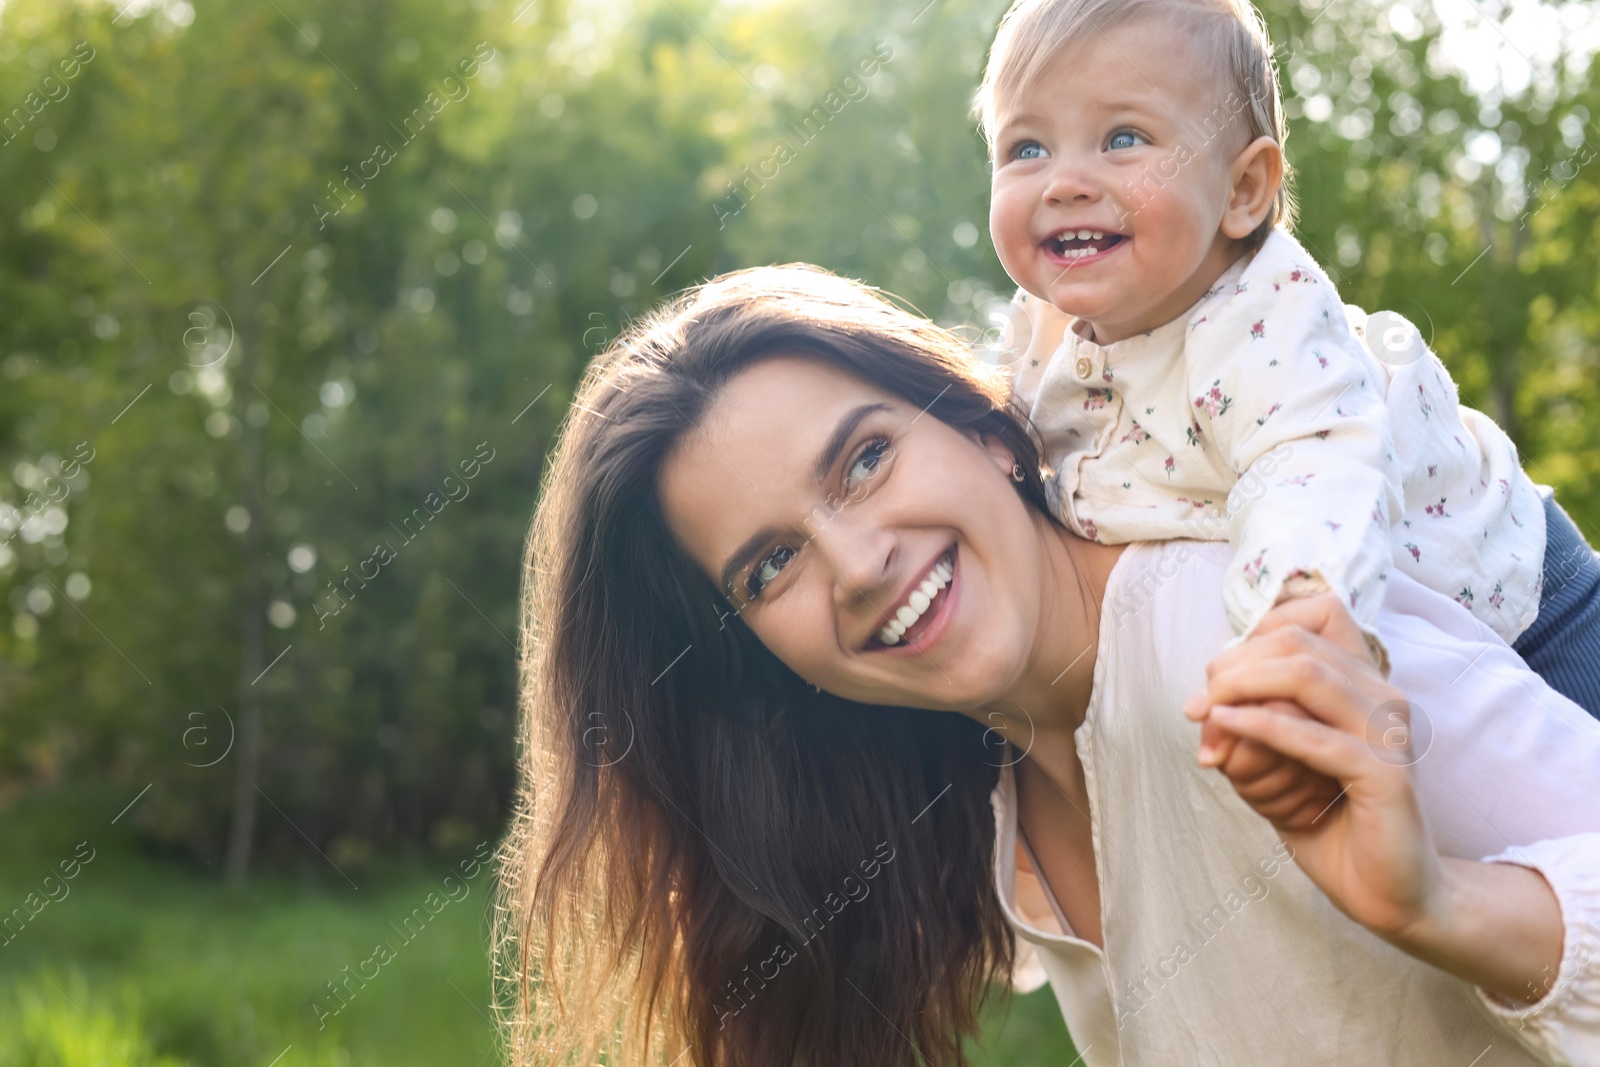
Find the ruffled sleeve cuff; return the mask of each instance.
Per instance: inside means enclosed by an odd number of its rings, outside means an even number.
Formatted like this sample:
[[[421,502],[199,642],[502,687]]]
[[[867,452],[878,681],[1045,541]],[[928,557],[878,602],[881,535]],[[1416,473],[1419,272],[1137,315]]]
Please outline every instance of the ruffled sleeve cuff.
[[[1511,863],[1537,870],[1546,879],[1558,900],[1564,926],[1562,959],[1556,974],[1546,976],[1544,996],[1529,1005],[1515,1004],[1478,987],[1476,995],[1493,1019],[1547,1063],[1559,1065],[1600,1064],[1600,833],[1587,833],[1508,848],[1484,861]]]

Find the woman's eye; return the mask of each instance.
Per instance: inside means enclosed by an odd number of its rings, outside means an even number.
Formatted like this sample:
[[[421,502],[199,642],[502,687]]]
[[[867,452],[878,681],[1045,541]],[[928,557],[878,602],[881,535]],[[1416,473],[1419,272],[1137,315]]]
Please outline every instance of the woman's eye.
[[[1013,157],[1019,160],[1027,160],[1043,158],[1045,149],[1036,141],[1025,141],[1018,144],[1013,151]]]
[[[1144,138],[1138,134],[1131,131],[1123,130],[1112,134],[1106,146],[1111,149],[1124,149],[1133,147],[1140,143],[1144,143]]]
[[[863,481],[869,481],[877,475],[884,457],[891,448],[891,444],[887,438],[876,438],[866,444],[853,462],[846,475],[847,483],[858,484]]]
[[[763,587],[778,577],[781,570],[795,555],[795,550],[787,546],[780,546],[755,565],[746,582],[747,595],[752,599],[758,597]]]
[[[847,502],[859,499],[851,490],[878,477],[886,456],[892,452],[893,444],[889,437],[875,437],[864,444],[845,473],[847,495],[834,508],[835,512]],[[745,581],[746,596],[752,600],[758,598],[765,586],[778,578],[784,568],[797,555],[797,550],[787,545],[780,545],[754,565]]]

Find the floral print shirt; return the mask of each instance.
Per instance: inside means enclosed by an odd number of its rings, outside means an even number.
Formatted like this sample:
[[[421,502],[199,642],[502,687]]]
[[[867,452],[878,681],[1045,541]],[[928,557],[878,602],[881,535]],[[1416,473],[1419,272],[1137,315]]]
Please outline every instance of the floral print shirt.
[[[1239,258],[1187,313],[1147,333],[1102,346],[1077,335],[1073,318],[1020,290],[1011,305],[1007,358],[1015,398],[1042,435],[1052,507],[1065,525],[1083,537],[1107,543],[1187,538],[1231,542],[1235,550],[1224,584],[1224,607],[1239,638],[1249,634],[1282,594],[1332,589],[1345,599],[1384,662],[1374,621],[1392,565],[1458,601],[1510,643],[1537,615],[1545,544],[1543,504],[1504,431],[1479,411],[1463,407],[1447,370],[1404,319],[1387,312],[1373,322],[1385,334],[1368,347],[1365,311],[1343,305],[1332,282],[1295,238],[1280,228],[1253,254]],[[1410,328],[1411,346],[1392,342]]]

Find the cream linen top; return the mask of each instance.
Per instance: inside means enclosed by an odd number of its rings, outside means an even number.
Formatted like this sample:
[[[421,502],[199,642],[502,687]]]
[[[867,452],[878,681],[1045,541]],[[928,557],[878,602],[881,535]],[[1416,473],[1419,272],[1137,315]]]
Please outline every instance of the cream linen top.
[[[1013,302],[1007,351],[1016,397],[1044,438],[1053,510],[1077,535],[1107,543],[1186,538],[1231,542],[1236,548],[1221,592],[1234,632],[1247,635],[1284,590],[1284,585],[1333,589],[1345,597],[1362,628],[1372,635],[1383,586],[1393,566],[1458,601],[1509,643],[1537,615],[1545,544],[1544,508],[1508,437],[1486,415],[1459,405],[1457,388],[1439,359],[1391,312],[1378,324],[1387,339],[1414,341],[1381,362],[1363,340],[1366,313],[1343,305],[1332,282],[1289,232],[1277,228],[1255,254],[1239,258],[1187,313],[1149,332],[1104,346],[1078,337],[1067,314],[1021,291]]]
[[[1087,784],[1105,949],[1074,937],[1040,879],[1019,867],[1014,771],[1018,750],[1010,747],[991,801],[996,823],[995,882],[1020,953],[1012,984],[1024,991],[1049,981],[1086,1067],[1121,1065],[1494,1067],[1533,1064],[1600,1064],[1600,722],[1545,685],[1501,639],[1455,602],[1400,573],[1393,574],[1376,624],[1393,660],[1392,680],[1413,704],[1414,782],[1436,844],[1447,855],[1513,862],[1541,870],[1558,897],[1565,927],[1563,960],[1541,1000],[1521,1011],[1394,948],[1340,913],[1295,865],[1270,825],[1243,804],[1222,774],[1196,765],[1199,725],[1184,718],[1181,703],[1203,686],[1205,665],[1233,635],[1218,592],[1232,557],[1228,544],[1172,541],[1130,545],[1115,566],[1106,591],[1091,699],[1074,739]],[[1380,709],[1373,715],[1373,738],[1397,726]]]

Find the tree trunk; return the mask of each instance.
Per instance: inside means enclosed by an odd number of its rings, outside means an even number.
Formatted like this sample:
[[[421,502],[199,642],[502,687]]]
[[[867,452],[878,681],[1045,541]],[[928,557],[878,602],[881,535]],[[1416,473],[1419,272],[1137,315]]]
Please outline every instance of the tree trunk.
[[[240,444],[240,482],[243,504],[251,518],[242,538],[242,563],[240,607],[241,665],[239,680],[240,730],[226,872],[229,883],[241,884],[247,876],[251,859],[258,804],[257,780],[261,758],[262,738],[262,690],[256,683],[266,665],[264,624],[266,611],[262,559],[264,541],[262,431],[246,414],[242,421]],[[244,412],[256,399],[256,381],[260,355],[253,308],[240,303],[234,343],[241,347],[236,392]]]

